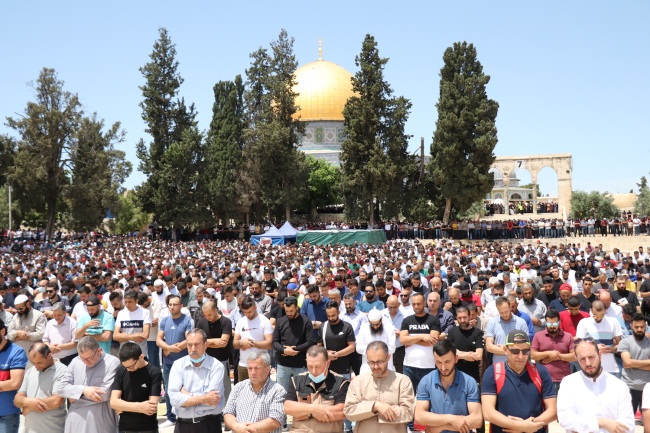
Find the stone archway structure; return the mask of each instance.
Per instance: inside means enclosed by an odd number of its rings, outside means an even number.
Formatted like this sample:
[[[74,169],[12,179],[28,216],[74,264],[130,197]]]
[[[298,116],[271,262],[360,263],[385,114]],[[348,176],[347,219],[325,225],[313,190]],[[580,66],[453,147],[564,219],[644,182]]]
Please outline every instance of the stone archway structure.
[[[497,157],[491,168],[498,168],[503,174],[503,178],[505,189],[505,196],[503,199],[505,208],[509,210],[509,197],[508,190],[510,179],[510,174],[517,169],[525,169],[529,171],[531,175],[531,180],[534,185],[533,192],[533,212],[537,214],[537,181],[538,173],[545,167],[550,167],[555,170],[558,180],[558,210],[565,218],[569,216],[571,212],[572,178],[572,156],[569,152],[564,154],[539,155],[523,156],[511,156]]]

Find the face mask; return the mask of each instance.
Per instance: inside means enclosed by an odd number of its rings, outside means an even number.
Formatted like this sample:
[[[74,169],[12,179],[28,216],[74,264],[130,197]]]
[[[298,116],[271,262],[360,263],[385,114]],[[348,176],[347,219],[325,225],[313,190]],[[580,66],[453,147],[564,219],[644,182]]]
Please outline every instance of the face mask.
[[[313,376],[310,372],[308,375],[311,380],[315,383],[320,383],[325,380],[326,376],[325,375],[325,371],[318,376]]]
[[[191,362],[195,364],[201,363],[205,358],[206,355],[205,354],[200,357],[201,358],[195,359],[194,359],[190,357]]]

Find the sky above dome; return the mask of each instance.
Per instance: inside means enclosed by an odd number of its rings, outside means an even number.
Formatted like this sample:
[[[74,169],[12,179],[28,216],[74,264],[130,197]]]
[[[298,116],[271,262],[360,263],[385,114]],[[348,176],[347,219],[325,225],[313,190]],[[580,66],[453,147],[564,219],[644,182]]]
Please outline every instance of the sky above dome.
[[[16,116],[34,96],[28,82],[36,79],[42,67],[56,68],[67,89],[78,94],[88,113],[95,112],[109,124],[120,120],[128,138],[120,145],[136,168],[135,143],[146,136],[140,110],[142,77],[138,70],[149,58],[159,27],[166,27],[177,46],[180,73],[185,79],[180,95],[197,106],[200,129],[208,129],[213,101],[212,87],[218,80],[230,80],[250,66],[249,53],[275,39],[282,27],[295,39],[294,51],[301,66],[318,59],[318,38],[323,39],[323,58],[338,64],[352,73],[357,71],[354,61],[367,32],[376,38],[380,55],[389,59],[384,75],[396,93],[411,99],[413,106],[406,130],[412,136],[410,150],[419,153],[420,136],[424,138],[427,155],[435,127],[440,71],[444,50],[458,40],[474,43],[485,72],[491,76],[487,94],[499,102],[497,156],[573,153],[573,189],[606,191],[617,193],[629,192],[650,170],[648,136],[650,89],[648,84],[650,31],[650,2],[639,0],[624,2],[550,0],[546,2],[421,2],[331,1],[323,3],[269,2],[176,2],[162,1],[59,1],[3,2],[0,6],[0,39],[3,43],[0,77],[0,117]],[[540,190],[553,194],[557,191],[556,174],[549,168],[540,172]],[[125,185],[130,188],[144,181],[144,176],[135,169]],[[518,174],[523,184],[531,179],[527,172]],[[13,133],[2,123],[0,133]]]

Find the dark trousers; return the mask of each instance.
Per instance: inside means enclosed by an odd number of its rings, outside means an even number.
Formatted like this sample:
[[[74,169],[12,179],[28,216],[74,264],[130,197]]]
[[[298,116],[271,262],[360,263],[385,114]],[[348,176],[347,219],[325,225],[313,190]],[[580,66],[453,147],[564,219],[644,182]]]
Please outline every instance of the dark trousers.
[[[355,352],[350,355],[352,355],[350,364],[351,364],[352,371],[358,376],[359,375],[362,362],[362,355]]]
[[[69,365],[74,358],[78,356],[78,354],[74,354],[63,358],[60,358],[59,361],[66,366],[70,366]]]
[[[393,355],[393,364],[397,373],[403,373],[403,364],[405,356],[405,346],[401,346],[397,348],[396,349]]]
[[[418,385],[422,378],[435,369],[433,368],[419,368],[415,367],[405,366],[403,368],[405,375],[411,379],[412,384],[414,392],[417,394]],[[408,423],[408,428],[413,431],[413,421]]]
[[[641,409],[642,395],[643,391],[639,390],[634,390],[630,389],[631,398],[632,402],[633,412],[635,415],[637,411]]]
[[[222,429],[221,424],[222,415],[216,415],[208,418],[198,423],[186,422],[181,421],[178,417],[175,426],[174,433],[222,433]]]

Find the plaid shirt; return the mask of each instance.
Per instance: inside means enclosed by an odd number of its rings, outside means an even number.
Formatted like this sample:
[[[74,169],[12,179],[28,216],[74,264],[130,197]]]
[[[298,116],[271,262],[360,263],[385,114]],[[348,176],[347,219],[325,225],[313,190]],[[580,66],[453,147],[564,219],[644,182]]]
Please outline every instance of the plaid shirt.
[[[232,390],[227,403],[223,411],[223,415],[228,414],[235,416],[238,422],[243,423],[249,422],[254,423],[269,418],[276,420],[280,423],[279,427],[269,433],[281,433],[285,422],[284,402],[286,393],[283,387],[275,382],[268,378],[266,382],[258,394],[255,392],[249,380],[238,383]]]

